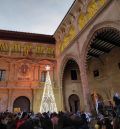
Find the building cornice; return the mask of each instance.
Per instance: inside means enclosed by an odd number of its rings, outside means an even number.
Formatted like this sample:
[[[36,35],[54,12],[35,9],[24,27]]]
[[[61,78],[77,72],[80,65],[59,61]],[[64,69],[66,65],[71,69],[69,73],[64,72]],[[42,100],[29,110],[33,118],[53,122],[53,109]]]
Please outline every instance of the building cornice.
[[[39,34],[24,32],[13,31],[5,30],[0,30],[0,39],[6,40],[21,41],[26,42],[41,43],[51,44],[55,44],[55,40],[53,36],[54,35],[49,35]]]

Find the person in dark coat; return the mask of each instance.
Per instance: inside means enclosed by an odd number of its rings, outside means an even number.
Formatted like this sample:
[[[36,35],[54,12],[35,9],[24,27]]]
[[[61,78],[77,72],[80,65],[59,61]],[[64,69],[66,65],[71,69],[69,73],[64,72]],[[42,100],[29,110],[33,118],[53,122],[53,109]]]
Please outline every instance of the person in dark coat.
[[[6,118],[2,117],[0,119],[0,129],[7,129],[7,124],[5,123],[5,119]]]
[[[106,129],[113,129],[113,125],[112,127],[111,122],[109,119],[109,118],[105,118],[105,125]]]
[[[24,124],[23,124],[17,129],[42,129],[41,125],[40,124],[40,119],[36,117],[37,118],[31,119],[31,118],[27,120]]]

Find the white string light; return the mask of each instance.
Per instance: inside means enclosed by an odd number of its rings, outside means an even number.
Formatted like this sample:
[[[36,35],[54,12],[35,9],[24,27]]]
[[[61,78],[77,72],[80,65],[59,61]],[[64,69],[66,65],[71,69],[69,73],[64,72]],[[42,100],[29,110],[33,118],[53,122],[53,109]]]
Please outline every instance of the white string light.
[[[52,112],[57,112],[57,108],[54,96],[51,82],[49,73],[50,67],[48,64],[46,67],[47,72],[45,84],[43,94],[41,103],[40,108],[40,112],[42,113],[45,112],[49,112],[47,111]]]

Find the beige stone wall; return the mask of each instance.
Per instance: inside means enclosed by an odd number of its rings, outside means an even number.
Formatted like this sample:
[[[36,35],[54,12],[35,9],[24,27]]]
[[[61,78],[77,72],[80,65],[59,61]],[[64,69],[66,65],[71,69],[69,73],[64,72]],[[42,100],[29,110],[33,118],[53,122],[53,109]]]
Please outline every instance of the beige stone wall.
[[[39,112],[40,108],[41,98],[42,100],[43,89],[34,89],[34,95],[33,108],[34,113],[35,112]]]
[[[17,89],[9,89],[10,91],[8,92],[11,92],[7,95],[9,95],[8,108],[9,111],[13,111],[13,104],[16,99],[21,96],[23,96],[27,97],[30,101],[31,105],[30,103],[30,108],[32,111],[32,90],[30,89],[19,89],[15,88]]]
[[[112,99],[113,95],[113,93],[117,92],[120,93],[120,70],[118,64],[119,62],[120,64],[120,57],[119,59],[120,52],[120,48],[117,47],[113,49],[110,53],[102,55],[102,56],[99,57],[101,58],[94,58],[88,61],[87,66],[88,73],[89,85],[90,90],[91,94],[95,91],[100,94],[103,98],[105,100],[107,100]],[[99,75],[98,77],[94,77],[93,72],[95,70],[99,69],[97,70],[99,70]]]
[[[64,99],[63,97],[64,101],[64,104],[65,110],[70,111],[69,101],[69,97],[73,94],[77,94],[75,95],[79,96],[80,104],[81,105],[79,105],[82,110],[83,101],[82,86],[81,85],[80,72],[78,68],[77,70],[77,74],[78,78],[77,80],[71,80],[71,75],[70,71],[73,69],[76,69],[76,68],[73,67],[72,69],[68,68],[64,71],[63,86],[63,95]]]
[[[119,51],[117,47],[107,55],[105,53],[101,58],[102,62],[97,59],[92,59],[87,65],[83,58],[87,52],[90,40],[96,30],[105,27],[112,27],[120,30],[120,10],[119,6],[120,4],[119,0],[106,0],[108,4],[96,13],[85,26],[81,29],[79,28],[78,21],[80,10],[85,11],[87,7],[85,2],[85,6],[83,9],[81,4],[77,1],[80,4],[75,4],[76,8],[71,8],[70,16],[69,14],[66,20],[65,18],[65,23],[60,30],[60,33],[54,34],[57,42],[56,47],[56,60],[52,59],[46,60],[49,58],[34,58],[30,59],[25,57],[21,54],[19,59],[15,54],[13,60],[10,56],[8,52],[6,58],[0,56],[0,68],[6,69],[7,73],[6,74],[6,81],[0,82],[0,101],[3,105],[5,111],[8,107],[12,111],[13,100],[19,96],[26,96],[30,99],[31,107],[35,112],[39,111],[42,93],[44,88],[43,83],[40,83],[41,71],[45,69],[45,64],[50,64],[52,68],[51,73],[50,72],[52,82],[54,87],[55,98],[57,103],[58,110],[64,110],[63,95],[65,92],[65,104],[68,109],[68,98],[72,93],[77,94],[80,98],[81,106],[87,105],[87,94],[90,88],[91,94],[94,88],[99,92],[107,99],[106,95],[103,90],[105,85],[109,91],[110,88],[114,90],[110,92],[115,92],[119,90],[119,79],[120,75],[119,74],[117,64],[120,60],[119,59]],[[80,81],[76,82],[69,80],[69,69],[66,73],[66,78],[63,85],[62,81],[65,66],[67,62],[71,58],[75,60],[80,70],[80,73],[77,73],[81,76]],[[74,40],[70,40],[69,44],[60,54],[59,51],[60,47],[59,43],[69,31],[68,37],[66,37],[66,41],[74,35]],[[25,63],[29,66],[29,72],[24,76],[20,72],[20,66]],[[100,77],[96,78],[97,79],[93,78],[93,73],[92,73],[95,68],[100,68]],[[75,26],[76,36],[74,34],[74,29],[71,28]],[[86,72],[86,64],[88,72],[86,76]],[[10,45],[11,44],[15,43],[10,41]],[[43,59],[46,59],[44,62]]]
[[[28,90],[24,89],[19,90],[21,89],[15,89],[3,88],[5,89],[0,88],[0,111],[5,111],[6,110],[13,111],[13,104],[15,100],[16,99],[21,96],[23,96],[27,97],[30,101],[32,104],[32,100],[31,89],[26,89]],[[33,108],[31,107],[30,107],[31,109]]]
[[[59,76],[57,76],[57,83],[59,86],[61,90],[60,89],[61,97],[61,104],[64,105],[63,98],[62,96],[64,91],[62,91],[63,87],[62,80],[64,68],[67,60],[71,59],[71,58],[75,60],[78,64],[79,68],[82,72],[81,74],[82,78],[82,90],[84,94],[83,101],[87,101],[87,95],[89,91],[89,87],[90,88],[90,92],[94,92],[93,91],[92,85],[96,85],[96,82],[98,86],[95,86],[99,89],[98,87],[106,85],[109,85],[109,87],[114,87],[115,84],[117,88],[118,87],[118,86],[119,83],[117,78],[119,78],[118,74],[114,75],[115,73],[113,73],[108,69],[112,69],[108,66],[110,62],[106,62],[107,66],[106,64],[103,69],[103,66],[102,68],[100,62],[97,62],[93,60],[88,66],[88,70],[90,66],[93,67],[93,65],[91,66],[90,64],[94,63],[99,66],[101,67],[100,70],[100,72],[102,72],[101,76],[102,76],[107,73],[109,75],[104,75],[107,77],[101,77],[101,81],[100,79],[98,79],[95,81],[93,81],[92,75],[87,76],[86,73],[86,69],[87,65],[85,60],[84,59],[87,52],[91,37],[92,37],[95,31],[101,28],[106,27],[112,27],[117,29],[120,30],[120,16],[119,1],[117,0],[113,0],[111,1],[107,0],[108,4],[105,6],[99,11],[97,13],[82,30],[79,30],[79,32],[72,42],[71,40],[69,44],[61,54],[59,54],[57,49],[59,49],[60,41],[62,39],[65,32],[60,30],[63,30],[59,28],[60,32],[61,32],[60,34],[58,30],[59,35],[57,37],[57,31],[55,35],[55,36],[57,43],[56,47],[57,47],[56,51],[57,59],[57,72]],[[73,21],[77,21],[77,19],[76,14],[74,10],[70,10],[72,11],[70,12],[74,17]],[[115,65],[113,59],[114,58],[115,59],[119,59],[119,57],[111,58],[111,61],[114,66]],[[76,24],[77,28],[79,28],[78,23],[76,22],[71,22]],[[105,53],[102,58],[106,58],[104,59],[107,60]],[[68,15],[67,19],[70,18],[71,21],[71,16]],[[116,88],[113,89],[117,90],[118,89]],[[86,102],[86,106],[87,104],[89,102]],[[81,94],[81,91],[78,93]],[[66,96],[66,100],[68,99]],[[66,21],[62,21],[65,22],[66,24]],[[110,52],[109,56],[111,54]],[[69,94],[69,93],[70,92],[66,93]],[[113,14],[115,15],[110,15]],[[111,81],[112,78],[112,83]]]

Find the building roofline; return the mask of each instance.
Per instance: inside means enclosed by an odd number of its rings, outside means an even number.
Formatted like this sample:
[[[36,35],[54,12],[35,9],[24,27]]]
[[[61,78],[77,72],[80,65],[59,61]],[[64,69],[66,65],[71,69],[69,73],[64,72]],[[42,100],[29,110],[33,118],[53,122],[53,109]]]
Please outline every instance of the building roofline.
[[[6,30],[2,30],[1,28],[0,33],[0,39],[7,40],[22,41],[29,42],[40,43],[55,44],[55,37],[54,39],[53,35],[38,34],[36,33],[22,32],[16,31]]]
[[[77,0],[74,0],[74,1],[69,9],[62,20],[57,28],[53,34],[53,37],[57,31],[60,27],[66,18],[70,11],[71,11]]]
[[[54,36],[57,31],[60,27],[70,12],[75,4],[77,0],[74,0],[74,1],[69,9],[62,20],[59,25],[55,31],[53,35],[40,34],[27,32],[14,31],[8,30],[4,30],[0,29],[0,39],[8,40],[21,41],[40,43],[55,44],[56,42]]]

